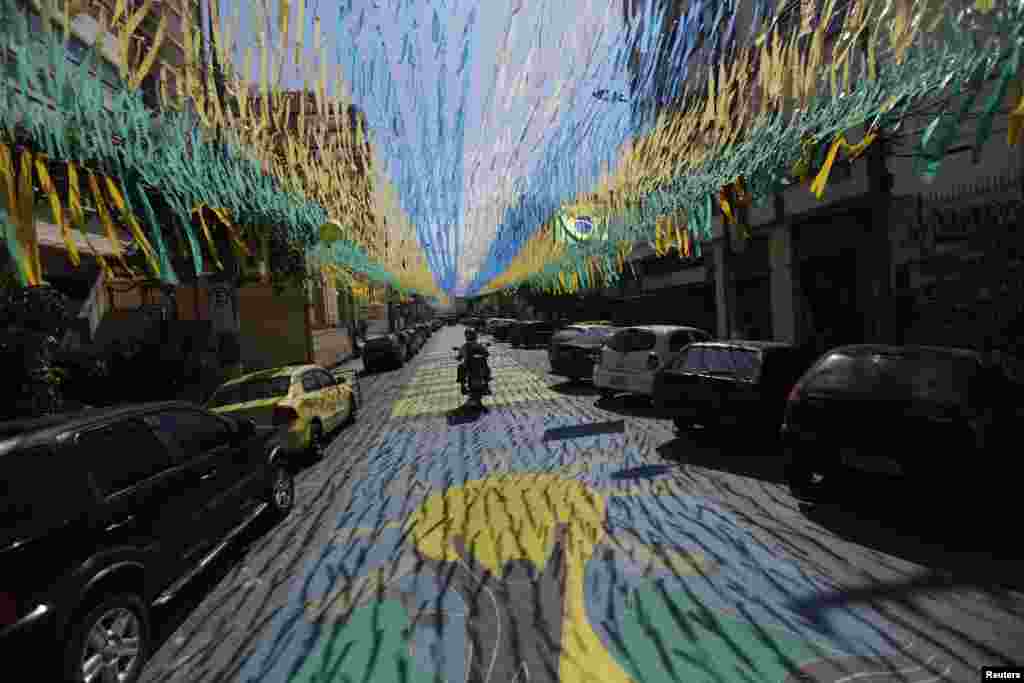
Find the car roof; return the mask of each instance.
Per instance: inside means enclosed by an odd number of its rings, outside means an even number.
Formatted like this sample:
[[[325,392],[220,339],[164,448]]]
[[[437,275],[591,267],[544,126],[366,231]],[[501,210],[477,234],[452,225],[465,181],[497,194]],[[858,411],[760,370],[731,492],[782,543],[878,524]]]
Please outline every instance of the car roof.
[[[295,365],[281,366],[276,368],[272,368],[250,373],[224,383],[222,386],[228,386],[256,380],[266,380],[284,377],[292,377],[306,370],[319,368],[319,366],[312,364],[293,364]]]
[[[746,340],[739,339],[735,340],[720,340],[712,341],[696,342],[691,346],[710,347],[720,347],[741,348],[755,350],[780,349],[790,349],[795,350],[799,347],[787,342],[762,340]]]
[[[29,419],[0,422],[0,457],[19,446],[48,443],[63,434],[108,421],[170,408],[200,408],[195,404],[183,401],[164,401],[121,405],[112,407],[95,408],[73,413],[64,413]]]
[[[837,347],[827,351],[826,355],[834,353],[842,353],[848,355],[911,355],[925,353],[981,361],[983,357],[979,352],[969,349],[962,348],[924,345],[893,345],[871,344],[857,344]]]
[[[622,329],[628,330],[632,329],[637,330],[644,330],[652,332],[659,335],[664,335],[679,331],[694,331],[705,332],[698,328],[690,326],[664,325],[637,325],[627,327]]]

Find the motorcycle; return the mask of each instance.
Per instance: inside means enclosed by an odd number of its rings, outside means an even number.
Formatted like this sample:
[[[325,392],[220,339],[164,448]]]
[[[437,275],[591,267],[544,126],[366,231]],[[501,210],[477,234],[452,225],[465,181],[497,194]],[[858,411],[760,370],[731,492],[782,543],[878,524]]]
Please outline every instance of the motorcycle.
[[[489,355],[485,348],[474,349],[469,358],[462,358],[462,348],[453,346],[457,358],[461,361],[458,370],[458,380],[462,394],[468,396],[466,406],[475,409],[483,409],[482,396],[491,395],[490,385],[491,373],[487,361]],[[491,344],[483,344],[484,348]]]

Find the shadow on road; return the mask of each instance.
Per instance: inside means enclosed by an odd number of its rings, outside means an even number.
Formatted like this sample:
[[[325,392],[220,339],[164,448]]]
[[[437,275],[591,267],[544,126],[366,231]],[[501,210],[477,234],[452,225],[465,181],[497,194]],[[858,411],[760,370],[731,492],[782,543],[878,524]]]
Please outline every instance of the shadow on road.
[[[490,411],[486,406],[482,408],[475,408],[463,405],[447,413],[447,424],[450,426],[456,426],[468,424],[475,422]]]
[[[872,495],[870,504],[864,500],[801,507],[808,518],[838,536],[863,546],[933,569],[948,572],[959,582],[968,582],[980,586],[1005,586],[1019,591],[1024,589],[1024,549],[1020,545],[1016,522],[994,515],[987,516],[967,511],[969,504],[966,500],[942,510],[943,503],[937,498],[899,498],[896,494],[888,496]]]
[[[607,398],[598,398],[594,405],[600,408],[621,415],[633,417],[661,419],[667,419],[671,416],[664,411],[654,408],[649,397],[637,395],[625,394]]]
[[[741,438],[731,435],[702,430],[693,430],[682,433],[676,438],[663,444],[656,449],[663,458],[680,464],[725,472],[778,484],[785,483],[785,462],[774,443]]]
[[[586,382],[582,380],[568,380],[549,386],[550,390],[561,395],[570,397],[591,396],[595,396],[597,391],[590,382]]]
[[[178,593],[172,601],[163,606],[154,609],[152,616],[153,634],[154,639],[152,652],[159,652],[191,615],[200,607],[213,591],[232,571],[243,572],[242,561],[251,546],[273,532],[276,523],[267,515],[259,518],[249,527],[231,541],[224,551]],[[248,579],[252,581],[261,581],[261,577],[253,575]],[[177,644],[172,644],[171,649],[177,649]]]

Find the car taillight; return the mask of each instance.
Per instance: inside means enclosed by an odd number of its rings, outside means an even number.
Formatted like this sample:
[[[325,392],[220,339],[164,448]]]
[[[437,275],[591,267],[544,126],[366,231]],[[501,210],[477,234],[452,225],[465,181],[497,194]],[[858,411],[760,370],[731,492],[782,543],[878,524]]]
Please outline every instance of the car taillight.
[[[657,369],[660,364],[660,360],[657,354],[652,353],[648,355],[647,364],[647,369],[652,371]]]
[[[796,402],[800,400],[801,394],[801,388],[799,382],[792,387],[792,388],[788,395],[787,399],[787,403],[791,404]]]
[[[287,406],[276,406],[273,411],[272,421],[275,426],[285,425],[297,420],[299,416],[297,412],[294,408]]]
[[[0,628],[8,626],[14,623],[17,619],[17,603],[13,596],[8,593],[0,592]]]

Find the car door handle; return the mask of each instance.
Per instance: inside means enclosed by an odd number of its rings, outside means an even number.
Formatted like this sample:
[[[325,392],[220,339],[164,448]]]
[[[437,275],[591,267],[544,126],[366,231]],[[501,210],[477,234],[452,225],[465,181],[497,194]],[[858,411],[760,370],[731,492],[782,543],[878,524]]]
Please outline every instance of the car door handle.
[[[212,479],[217,473],[217,469],[212,469],[201,474],[199,478],[201,482]]]
[[[132,515],[120,521],[112,523],[105,528],[107,532],[118,530],[116,529],[122,528],[131,524],[135,521],[135,517],[136,516]]]

